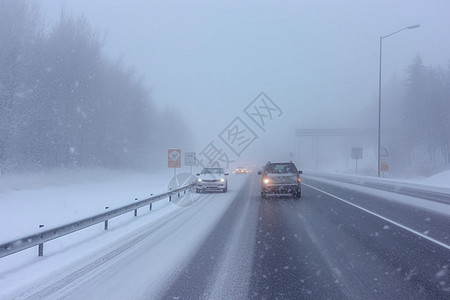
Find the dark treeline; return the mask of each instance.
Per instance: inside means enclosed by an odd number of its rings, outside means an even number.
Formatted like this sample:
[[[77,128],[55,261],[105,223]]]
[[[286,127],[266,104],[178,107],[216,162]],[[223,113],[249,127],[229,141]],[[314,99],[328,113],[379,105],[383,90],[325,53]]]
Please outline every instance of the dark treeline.
[[[404,175],[429,175],[449,168],[450,160],[450,65],[446,68],[439,66],[425,66],[421,57],[417,56],[415,60],[407,68],[403,79],[393,79],[384,90],[383,101],[383,145],[389,150],[392,172]]]
[[[91,28],[85,18],[69,18],[62,15],[59,23],[46,32],[38,8],[25,0],[0,0],[0,169],[4,171],[81,166],[124,167],[146,167],[166,161],[167,147],[188,143],[188,132],[178,112],[168,109],[159,113],[151,103],[149,93],[135,72],[107,58],[102,51],[103,41]]]

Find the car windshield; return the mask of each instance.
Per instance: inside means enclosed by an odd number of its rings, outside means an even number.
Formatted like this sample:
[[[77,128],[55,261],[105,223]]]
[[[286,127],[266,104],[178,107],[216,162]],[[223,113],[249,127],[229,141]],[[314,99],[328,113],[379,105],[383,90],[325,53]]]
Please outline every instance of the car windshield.
[[[450,0],[288,0],[0,0],[0,299],[445,299],[450,299]]]
[[[223,169],[219,168],[206,168],[202,170],[201,174],[224,174],[224,173]]]
[[[267,166],[266,171],[268,173],[296,173],[297,171],[297,170],[293,164],[271,164]]]
[[[271,164],[266,168],[266,172],[269,173],[296,173],[296,169],[294,165],[292,164]]]

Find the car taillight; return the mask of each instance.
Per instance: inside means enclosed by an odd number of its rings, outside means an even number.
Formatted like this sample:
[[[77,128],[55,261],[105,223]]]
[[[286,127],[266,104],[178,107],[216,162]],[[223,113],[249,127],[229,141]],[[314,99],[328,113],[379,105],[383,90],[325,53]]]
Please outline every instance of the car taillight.
[[[301,180],[302,179],[298,178],[298,182],[301,182]]]

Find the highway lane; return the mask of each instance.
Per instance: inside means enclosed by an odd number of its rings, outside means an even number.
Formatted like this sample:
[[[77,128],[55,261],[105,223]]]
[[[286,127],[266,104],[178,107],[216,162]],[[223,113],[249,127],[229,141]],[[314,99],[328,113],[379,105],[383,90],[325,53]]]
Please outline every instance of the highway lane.
[[[256,178],[244,175],[236,175],[246,182],[234,198],[232,203],[208,238],[190,262],[164,289],[165,293],[158,295],[161,299],[244,299],[248,297],[250,280],[252,272],[252,265],[256,240],[259,200],[254,197],[261,192],[254,183]]]
[[[346,203],[326,194],[320,192],[305,185],[302,200],[298,202],[289,199],[278,202],[268,201],[261,204],[260,213],[263,217],[260,223],[259,239],[266,241],[267,245],[259,248],[259,253],[266,254],[256,267],[255,292],[258,298],[295,297],[300,290],[302,295],[310,295],[317,298],[368,299],[390,298],[411,299],[430,299],[447,298],[449,294],[449,281],[450,252],[446,249]],[[266,230],[272,226],[282,234],[268,235]],[[336,193],[340,188],[328,186],[327,192]],[[272,289],[274,281],[280,282],[280,286]],[[293,259],[294,264],[288,264],[287,258]],[[359,195],[368,201],[369,195]],[[277,272],[269,272],[277,266]],[[315,184],[305,179],[305,183]],[[350,192],[349,198],[355,195]],[[293,276],[296,272],[300,276]],[[272,264],[271,268],[266,266]]]
[[[339,200],[314,188],[316,184],[325,189],[325,185],[306,179],[301,200],[286,198],[261,199],[259,193],[258,178],[251,178],[237,196],[224,217],[186,269],[168,287],[163,299],[201,299],[218,298],[285,299],[301,298],[328,299],[378,299],[382,298],[415,299],[444,299],[450,297],[450,251],[443,247],[374,215]],[[340,197],[367,202],[376,201],[380,206],[380,201],[375,197],[328,185],[326,189],[328,193],[337,193]],[[239,244],[240,254],[230,250],[226,242],[231,234],[239,230],[244,238]],[[217,289],[218,283],[213,280],[222,271],[229,280],[222,283],[222,289]],[[439,215],[424,217],[439,221],[440,226],[449,226],[449,220],[442,220]],[[210,258],[224,256],[236,258],[223,260]],[[211,293],[211,286],[215,286],[215,293]],[[251,247],[248,240],[255,240]],[[244,280],[250,272],[249,281]],[[241,257],[246,257],[242,265]],[[248,263],[251,258],[251,268]]]
[[[450,205],[445,204],[429,200],[424,200],[417,198],[370,188],[361,188],[360,186],[346,183],[340,183],[314,177],[305,176],[307,182],[318,191],[322,191],[331,193],[335,196],[365,209],[403,225],[427,237],[437,240],[446,244],[450,244],[450,229],[449,225],[450,213]],[[323,193],[318,193],[319,198],[323,196]]]

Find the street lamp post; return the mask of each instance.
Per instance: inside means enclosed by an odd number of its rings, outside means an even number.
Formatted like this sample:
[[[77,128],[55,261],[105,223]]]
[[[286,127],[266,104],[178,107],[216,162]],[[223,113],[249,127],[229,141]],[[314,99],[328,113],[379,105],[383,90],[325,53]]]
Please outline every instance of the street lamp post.
[[[378,114],[378,150],[377,154],[378,160],[378,177],[380,177],[381,171],[380,161],[381,143],[381,93],[382,87],[381,89],[382,63],[382,43],[383,39],[384,39],[402,31],[408,29],[414,29],[420,26],[421,25],[413,25],[401,29],[384,36],[380,36],[379,65],[379,97]]]

